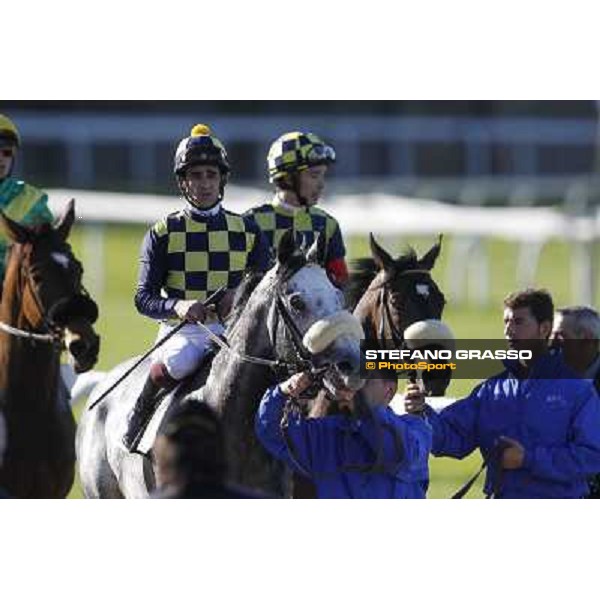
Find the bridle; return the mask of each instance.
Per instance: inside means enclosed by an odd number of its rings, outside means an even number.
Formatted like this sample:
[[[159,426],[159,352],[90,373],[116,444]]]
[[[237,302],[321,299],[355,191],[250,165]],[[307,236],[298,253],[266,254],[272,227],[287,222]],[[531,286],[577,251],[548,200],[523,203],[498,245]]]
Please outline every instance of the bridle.
[[[391,340],[394,344],[394,348],[402,348],[404,341],[404,337],[403,332],[396,327],[392,318],[389,302],[390,290],[386,281],[380,287],[380,301],[381,309],[379,322],[377,331],[378,335],[378,343],[381,348],[385,348],[388,346],[385,334],[387,325]],[[397,277],[402,277],[413,274],[426,274],[430,276],[430,272],[425,269],[412,269],[401,272]]]
[[[346,473],[380,474],[393,473],[404,458],[404,449],[400,438],[395,430],[375,421],[379,438],[373,462],[369,464],[359,465],[350,464],[344,465],[335,471],[316,471],[312,470],[302,463],[294,443],[289,433],[289,421],[294,412],[302,410],[295,400],[291,399],[285,404],[281,427],[283,436],[291,460],[299,471],[310,478],[338,477]],[[381,313],[378,329],[378,342],[384,349],[387,345],[385,335],[386,327],[396,348],[402,348],[404,344],[403,332],[396,328],[393,321],[389,304],[389,286],[385,283],[381,285],[380,296]],[[393,439],[398,460],[387,465],[384,460],[384,446],[383,429],[388,429]],[[415,274],[426,274],[430,276],[429,270],[423,269],[411,269],[402,272],[399,276]],[[350,492],[347,480],[342,476],[342,482],[350,497]]]
[[[314,363],[314,357],[304,344],[302,335],[284,303],[281,290],[278,286],[275,298],[275,315],[276,319],[281,316],[287,331],[289,333],[294,351],[294,357],[292,361],[259,357],[250,355],[233,348],[225,336],[216,334],[206,325],[199,321],[194,324],[204,331],[207,336],[214,344],[228,355],[236,358],[242,362],[270,368],[276,379],[280,380],[295,373],[309,369],[313,377],[321,377],[330,366],[317,368]],[[87,409],[91,410],[103,400],[143,362],[151,354],[186,325],[187,321],[182,321],[152,347],[112,385],[101,394]],[[226,289],[225,287],[221,287],[212,294],[204,302],[205,306],[217,305]],[[274,352],[276,347],[276,324],[273,328],[271,343]],[[294,272],[285,278],[288,279],[303,266],[299,265]]]
[[[403,459],[404,453],[402,443],[394,429],[390,429],[399,460],[389,465],[385,463],[383,453],[384,446],[383,429],[388,429],[385,425],[377,424],[379,438],[373,462],[366,464],[349,464],[342,466],[339,470],[330,472],[320,471],[312,471],[303,464],[288,430],[290,418],[295,411],[301,411],[301,407],[295,399],[289,398],[284,408],[282,420],[280,426],[289,456],[298,471],[308,477],[333,477],[345,473],[361,473],[365,474],[390,473],[394,471]],[[311,387],[320,386],[323,378],[331,365],[327,365],[318,369],[314,366],[312,354],[305,347],[300,333],[279,292],[276,301],[277,310],[282,317],[289,333],[296,353],[295,361],[290,365],[293,369],[288,375],[305,370],[309,367],[315,383]],[[383,285],[381,292],[384,303],[387,310],[387,318],[392,334],[397,336],[393,339],[402,338],[393,325],[386,300],[387,290]],[[344,477],[342,482],[346,487],[349,495],[348,483]],[[429,273],[425,270],[414,270],[410,273],[417,272]],[[382,321],[381,328],[385,327],[382,310]]]
[[[282,289],[282,283],[278,283],[275,293],[275,301],[274,322],[270,329],[271,343],[274,353],[277,346],[277,333],[279,317],[284,323],[284,334],[288,335],[292,345],[293,355],[291,360],[265,358],[249,355],[232,348],[227,339],[214,333],[203,322],[196,323],[219,348],[243,362],[267,367],[271,369],[278,381],[297,372],[310,371],[313,377],[322,377],[330,365],[317,367],[315,363],[315,357],[304,344],[301,332],[285,304]],[[305,265],[301,264],[293,271],[285,275],[284,283]]]
[[[0,321],[0,329],[12,336],[30,340],[34,342],[42,342],[52,344],[58,349],[62,349],[64,340],[64,326],[58,324],[51,319],[49,315],[50,311],[45,309],[35,285],[31,271],[30,265],[31,245],[27,250],[22,246],[22,259],[20,263],[18,285],[21,307],[25,293],[28,291],[38,312],[38,319],[42,324],[43,329],[41,333],[25,329],[21,329]],[[84,287],[80,280],[78,286],[79,290],[78,295],[85,299],[89,302],[93,303],[88,292]]]

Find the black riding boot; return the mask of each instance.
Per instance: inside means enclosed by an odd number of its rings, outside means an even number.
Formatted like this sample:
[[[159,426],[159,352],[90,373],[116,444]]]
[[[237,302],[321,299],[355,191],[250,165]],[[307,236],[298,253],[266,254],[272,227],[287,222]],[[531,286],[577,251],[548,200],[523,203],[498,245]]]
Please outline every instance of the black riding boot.
[[[127,430],[122,440],[127,450],[132,451],[139,441],[144,432],[149,420],[160,397],[160,392],[165,389],[153,381],[152,377],[148,376],[143,389],[135,404],[134,408],[130,413]]]

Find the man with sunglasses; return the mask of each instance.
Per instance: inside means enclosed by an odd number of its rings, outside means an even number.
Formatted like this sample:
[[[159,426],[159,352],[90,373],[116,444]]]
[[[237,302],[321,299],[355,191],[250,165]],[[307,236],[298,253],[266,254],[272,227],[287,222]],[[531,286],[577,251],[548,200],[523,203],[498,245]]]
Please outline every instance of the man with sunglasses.
[[[322,195],[329,166],[334,163],[336,158],[334,149],[313,133],[296,131],[284,134],[271,145],[267,158],[269,181],[275,185],[275,195],[271,201],[250,209],[245,215],[251,218],[265,234],[273,256],[281,238],[287,229],[293,229],[297,235],[302,237],[307,249],[312,243],[319,232],[324,242],[320,261],[334,284],[341,288],[348,280],[348,271],[345,259],[345,248],[339,225],[335,219],[325,211],[316,206]]]
[[[10,218],[26,226],[33,226],[53,222],[53,216],[47,205],[48,199],[45,192],[27,183],[12,176],[17,153],[21,145],[21,138],[15,123],[5,115],[0,114],[0,209]],[[8,240],[0,230],[0,288],[5,275],[6,257]]]

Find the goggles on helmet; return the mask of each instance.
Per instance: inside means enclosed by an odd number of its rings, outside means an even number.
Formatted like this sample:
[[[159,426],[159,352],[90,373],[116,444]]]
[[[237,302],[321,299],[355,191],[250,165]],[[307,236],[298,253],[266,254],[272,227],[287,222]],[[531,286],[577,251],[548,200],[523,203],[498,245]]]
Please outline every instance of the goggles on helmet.
[[[328,162],[335,162],[336,158],[336,153],[332,146],[318,144],[312,146],[307,153],[306,157],[306,161],[309,165],[313,165]]]

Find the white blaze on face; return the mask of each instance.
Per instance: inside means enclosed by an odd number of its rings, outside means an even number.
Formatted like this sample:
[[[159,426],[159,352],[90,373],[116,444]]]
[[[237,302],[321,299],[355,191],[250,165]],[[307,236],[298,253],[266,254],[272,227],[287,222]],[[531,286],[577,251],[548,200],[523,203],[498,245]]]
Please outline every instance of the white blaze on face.
[[[58,264],[64,269],[68,269],[69,263],[69,258],[66,254],[57,252],[52,252],[50,256],[51,256],[52,260]]]
[[[313,322],[338,312],[343,308],[343,294],[331,283],[324,269],[319,266],[311,264],[299,270],[288,282],[286,288],[286,296],[298,295],[305,307],[303,311],[292,310],[292,315],[301,330],[306,330]]]
[[[428,284],[416,284],[416,293],[426,298],[428,298],[430,294],[430,289]]]
[[[291,315],[304,337],[304,343],[311,352],[336,365],[344,365],[344,372],[339,374],[344,385],[353,387],[359,383],[360,341],[363,336],[362,328],[359,321],[344,309],[344,300],[342,292],[333,285],[322,268],[315,265],[309,265],[302,269],[289,281],[286,289]],[[299,303],[303,308],[302,312],[294,308],[296,295],[303,301]]]

